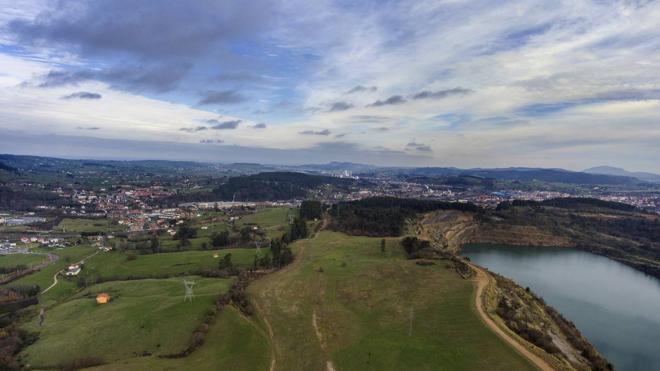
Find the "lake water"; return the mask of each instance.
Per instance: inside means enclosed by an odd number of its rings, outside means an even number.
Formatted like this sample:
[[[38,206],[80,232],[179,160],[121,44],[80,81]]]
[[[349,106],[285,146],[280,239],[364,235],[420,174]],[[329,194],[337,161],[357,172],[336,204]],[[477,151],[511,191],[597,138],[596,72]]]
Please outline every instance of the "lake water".
[[[481,266],[512,279],[523,287],[528,287],[571,321],[614,366],[616,370],[660,370],[660,280],[653,278],[622,264],[604,257],[576,250],[556,248],[522,247],[491,245],[469,245],[462,248],[462,254]]]

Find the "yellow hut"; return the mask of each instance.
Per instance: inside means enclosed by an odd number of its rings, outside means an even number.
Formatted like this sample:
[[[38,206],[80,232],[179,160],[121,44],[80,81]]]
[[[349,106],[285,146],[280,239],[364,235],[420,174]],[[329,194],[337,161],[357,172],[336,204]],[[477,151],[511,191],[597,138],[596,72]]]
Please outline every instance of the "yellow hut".
[[[110,300],[110,295],[106,293],[101,293],[97,295],[96,300],[97,304],[107,304]]]

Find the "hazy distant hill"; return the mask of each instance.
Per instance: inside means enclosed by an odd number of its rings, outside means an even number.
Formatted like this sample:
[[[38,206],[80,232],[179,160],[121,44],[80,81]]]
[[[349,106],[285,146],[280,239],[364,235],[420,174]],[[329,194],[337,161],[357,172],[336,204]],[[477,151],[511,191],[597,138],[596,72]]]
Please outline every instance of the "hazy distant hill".
[[[250,201],[285,200],[297,198],[305,198],[311,190],[317,189],[324,186],[331,186],[341,189],[345,189],[361,181],[350,179],[345,179],[334,177],[314,175],[294,172],[264,172],[262,173],[245,176],[240,176],[229,178],[227,182],[214,189],[213,193],[217,199],[225,200]]]
[[[377,166],[366,164],[347,162],[330,162],[325,164],[308,164],[296,166],[294,168],[302,170],[311,171],[322,171],[333,172],[344,171],[344,170],[352,172],[365,172],[374,170],[378,168]]]
[[[623,176],[633,177],[642,180],[650,182],[660,182],[660,175],[646,172],[630,172],[624,169],[615,167],[607,166],[597,166],[599,167],[594,167],[584,170],[585,173],[596,174]]]
[[[583,184],[595,184],[618,185],[633,184],[640,181],[635,178],[627,176],[606,175],[600,174],[591,174],[583,172],[577,172],[560,169],[526,168],[505,168],[483,169],[479,168],[471,169],[462,169],[450,167],[445,168],[435,167],[427,167],[423,168],[395,169],[385,170],[390,173],[411,176],[473,176],[501,180],[530,181],[540,181],[554,183]]]

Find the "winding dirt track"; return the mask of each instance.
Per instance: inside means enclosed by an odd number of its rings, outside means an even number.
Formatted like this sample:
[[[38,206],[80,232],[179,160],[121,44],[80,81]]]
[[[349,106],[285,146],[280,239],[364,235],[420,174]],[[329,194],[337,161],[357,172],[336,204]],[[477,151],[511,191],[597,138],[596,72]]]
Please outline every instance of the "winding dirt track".
[[[484,324],[494,332],[499,337],[536,367],[541,370],[546,371],[553,371],[554,369],[544,360],[529,350],[499,327],[488,315],[485,311],[483,306],[482,295],[484,290],[492,280],[492,277],[482,269],[472,263],[471,266],[476,272],[476,280],[477,286],[475,302],[477,311]]]

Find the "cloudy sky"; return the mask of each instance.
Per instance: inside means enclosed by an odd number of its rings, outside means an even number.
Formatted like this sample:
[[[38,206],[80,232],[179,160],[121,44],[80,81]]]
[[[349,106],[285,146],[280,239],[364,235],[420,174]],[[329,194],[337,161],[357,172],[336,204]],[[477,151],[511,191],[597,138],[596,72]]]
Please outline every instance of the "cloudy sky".
[[[378,164],[473,167],[539,166],[577,169],[606,164],[637,170],[660,171],[660,2],[638,0],[498,1],[423,0],[407,1],[244,0],[202,1],[153,0],[31,1],[0,0],[0,152],[84,158],[151,158],[230,162],[298,163],[348,161]]]

